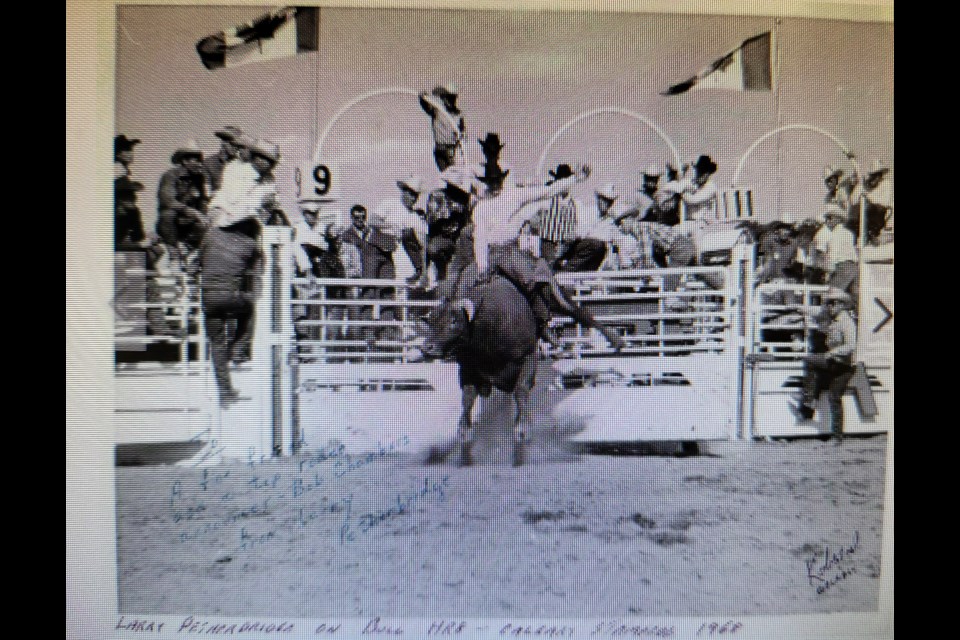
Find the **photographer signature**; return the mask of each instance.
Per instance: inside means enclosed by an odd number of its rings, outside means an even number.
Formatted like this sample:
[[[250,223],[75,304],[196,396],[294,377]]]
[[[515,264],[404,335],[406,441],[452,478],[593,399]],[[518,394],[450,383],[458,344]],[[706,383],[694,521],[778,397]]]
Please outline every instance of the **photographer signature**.
[[[843,546],[836,550],[826,547],[822,554],[817,553],[805,561],[807,576],[810,586],[815,588],[817,595],[822,594],[851,575],[856,574],[856,567],[850,565],[852,556],[856,554],[859,549],[860,543],[859,531],[855,531],[851,542],[847,545]]]

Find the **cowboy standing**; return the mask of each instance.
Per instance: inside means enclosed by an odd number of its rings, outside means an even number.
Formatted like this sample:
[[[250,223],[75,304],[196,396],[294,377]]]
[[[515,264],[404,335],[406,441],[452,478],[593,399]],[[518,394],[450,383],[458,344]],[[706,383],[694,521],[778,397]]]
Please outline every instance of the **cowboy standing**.
[[[225,167],[232,161],[238,158],[239,153],[236,141],[244,133],[237,126],[227,125],[213,134],[221,140],[221,146],[217,153],[206,157],[203,163],[209,182],[211,192],[219,190],[222,184],[222,178]]]
[[[859,290],[859,276],[858,255],[854,234],[842,223],[846,218],[846,213],[835,205],[830,205],[824,215],[824,224],[813,239],[813,248],[817,256],[817,261],[825,269],[827,276],[826,284],[848,293],[854,301],[858,300]]]
[[[504,275],[527,297],[537,321],[538,335],[559,350],[563,346],[549,326],[551,306],[560,309],[584,326],[597,328],[617,350],[625,346],[623,339],[614,331],[597,324],[589,312],[574,304],[559,286],[547,261],[519,248],[518,239],[522,226],[537,211],[524,205],[567,192],[576,184],[587,179],[590,174],[590,167],[585,165],[574,175],[571,169],[570,176],[556,179],[544,187],[503,187],[506,172],[495,175],[484,175],[479,178],[487,186],[487,197],[479,201],[474,210],[473,250],[476,259],[477,281],[482,282],[494,272]]]
[[[465,121],[457,105],[458,90],[455,84],[449,83],[444,86],[437,86],[430,92],[420,92],[419,97],[419,103],[423,110],[431,117],[433,135],[435,144],[434,155],[435,161],[439,171],[443,172],[454,163],[458,148],[462,152],[462,146],[465,135]]]
[[[843,427],[843,414],[842,397],[854,373],[853,358],[856,348],[857,335],[856,324],[849,310],[852,298],[844,292],[831,287],[823,298],[824,312],[820,319],[826,349],[825,353],[812,354],[805,357],[805,370],[802,400],[799,409],[801,416],[808,420],[813,418],[817,400],[823,391],[828,391],[831,416],[831,435],[836,438],[838,444],[842,441]]]

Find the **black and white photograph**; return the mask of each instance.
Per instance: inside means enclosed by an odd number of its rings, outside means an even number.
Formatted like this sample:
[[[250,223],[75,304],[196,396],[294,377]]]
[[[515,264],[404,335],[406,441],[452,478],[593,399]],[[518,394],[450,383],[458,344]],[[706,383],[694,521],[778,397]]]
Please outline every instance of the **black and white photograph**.
[[[98,500],[110,507],[97,524],[97,554],[113,566],[101,580],[112,604],[103,637],[713,638],[892,637],[894,230],[893,3],[667,3],[328,3],[294,6],[95,3],[98,49],[87,56],[97,73],[97,146],[84,152],[100,205],[70,194],[70,45],[68,28],[68,487],[72,455],[82,456],[84,403],[106,406]],[[68,494],[68,638],[71,618],[71,523],[95,522]],[[71,295],[75,279],[104,296],[86,316]],[[105,357],[70,364],[87,339]],[[71,240],[71,214],[92,223]]]

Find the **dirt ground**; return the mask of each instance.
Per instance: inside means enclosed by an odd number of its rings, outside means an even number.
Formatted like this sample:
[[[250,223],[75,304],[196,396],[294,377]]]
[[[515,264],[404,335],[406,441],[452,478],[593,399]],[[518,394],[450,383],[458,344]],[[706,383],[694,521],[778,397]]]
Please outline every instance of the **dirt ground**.
[[[570,453],[553,443],[548,433],[535,433],[527,465],[513,469],[509,433],[482,436],[475,447],[477,465],[461,469],[456,450],[441,464],[425,465],[423,452],[409,451],[403,439],[383,443],[383,451],[370,456],[349,455],[334,448],[256,465],[235,462],[204,468],[163,465],[117,468],[119,602],[121,613],[253,615],[310,618],[368,616],[556,617],[865,612],[878,608],[886,436],[849,439],[840,447],[816,440],[710,444],[697,456],[597,454]]]

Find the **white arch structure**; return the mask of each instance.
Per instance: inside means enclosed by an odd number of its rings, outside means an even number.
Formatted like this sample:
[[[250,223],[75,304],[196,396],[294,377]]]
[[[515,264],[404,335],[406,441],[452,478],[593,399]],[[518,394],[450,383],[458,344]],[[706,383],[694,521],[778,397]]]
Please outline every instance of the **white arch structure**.
[[[418,91],[404,87],[391,87],[372,90],[361,94],[355,97],[343,105],[334,115],[330,120],[318,139],[314,157],[315,163],[320,162],[321,154],[323,146],[329,134],[340,118],[348,111],[360,103],[372,98],[384,95],[394,94],[411,95],[415,97],[419,96]]]
[[[740,174],[746,161],[759,145],[771,137],[785,131],[795,130],[810,131],[821,135],[829,139],[837,145],[846,156],[850,159],[856,170],[858,175],[863,176],[861,169],[855,158],[850,157],[850,152],[847,146],[834,135],[822,129],[811,125],[799,124],[791,124],[779,127],[761,136],[751,144],[751,145],[741,157],[731,182],[731,187],[736,187],[739,179]]]
[[[594,116],[606,113],[622,115],[632,118],[646,125],[653,130],[670,149],[677,167],[681,166],[680,154],[670,138],[654,123],[645,117],[633,111],[619,107],[601,107],[578,115],[559,128],[545,146],[538,161],[536,175],[542,175],[547,154],[558,139],[571,127],[581,121]]]

